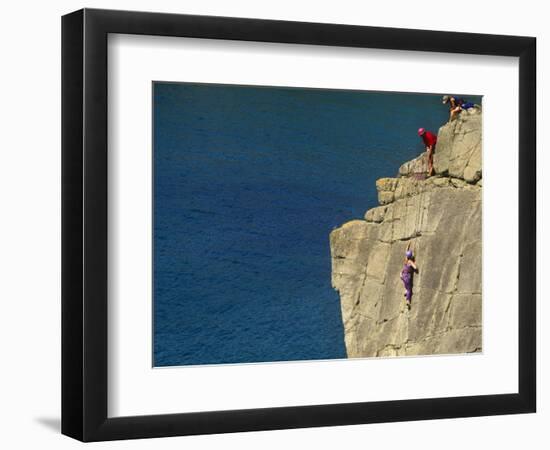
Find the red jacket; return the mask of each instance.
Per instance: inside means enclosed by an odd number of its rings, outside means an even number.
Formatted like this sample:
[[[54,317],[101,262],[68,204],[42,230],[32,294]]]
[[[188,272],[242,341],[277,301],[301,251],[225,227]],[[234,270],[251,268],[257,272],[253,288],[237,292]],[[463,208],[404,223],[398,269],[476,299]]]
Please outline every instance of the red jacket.
[[[431,146],[435,147],[435,146],[437,142],[437,135],[434,134],[429,131],[425,131],[425,133],[421,136],[423,141],[426,146]]]

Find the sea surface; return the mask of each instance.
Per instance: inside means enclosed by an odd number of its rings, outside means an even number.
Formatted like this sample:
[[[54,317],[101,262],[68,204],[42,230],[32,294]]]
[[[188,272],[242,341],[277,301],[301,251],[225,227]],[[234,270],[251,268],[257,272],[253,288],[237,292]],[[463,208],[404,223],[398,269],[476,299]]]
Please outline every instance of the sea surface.
[[[380,177],[395,176],[400,165],[424,150],[416,131],[420,126],[435,132],[448,119],[448,109],[437,95],[155,82],[153,86],[154,154],[154,321],[153,366],[173,366],[346,358],[338,293],[332,288],[329,237],[331,230],[354,218],[362,218],[366,210],[377,205],[375,182]],[[480,104],[480,97],[465,96]]]

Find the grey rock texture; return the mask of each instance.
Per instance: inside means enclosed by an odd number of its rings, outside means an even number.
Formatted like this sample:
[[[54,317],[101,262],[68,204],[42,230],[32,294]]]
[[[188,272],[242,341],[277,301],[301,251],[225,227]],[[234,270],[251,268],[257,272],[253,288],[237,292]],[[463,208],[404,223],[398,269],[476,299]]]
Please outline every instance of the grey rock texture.
[[[461,113],[458,118],[440,128],[434,160],[436,176],[424,179],[416,174],[425,171],[426,163],[423,155],[402,165],[397,178],[382,178],[376,184],[380,206],[366,211],[364,219],[351,221],[334,230],[330,236],[332,263],[332,285],[339,292],[345,333],[345,341],[348,357],[366,357],[480,352],[482,348],[482,264],[481,229],[482,223],[481,114],[479,110]],[[411,241],[419,271],[414,277],[412,308],[408,310],[405,303],[403,285],[399,276],[403,265],[406,246]]]

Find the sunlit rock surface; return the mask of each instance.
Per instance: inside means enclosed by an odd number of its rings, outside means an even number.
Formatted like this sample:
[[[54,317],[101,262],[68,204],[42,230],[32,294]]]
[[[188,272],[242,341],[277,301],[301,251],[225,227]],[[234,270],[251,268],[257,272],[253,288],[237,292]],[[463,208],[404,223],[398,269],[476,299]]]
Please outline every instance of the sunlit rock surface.
[[[482,248],[481,244],[482,222],[482,132],[482,113],[477,109],[473,109],[440,128],[434,160],[435,176],[424,178],[427,166],[424,155],[402,165],[396,178],[382,178],[376,184],[380,206],[367,211],[363,220],[353,220],[334,230],[330,236],[332,263],[332,285],[339,292],[348,357],[363,357],[462,353],[479,352],[482,348]],[[414,277],[412,305],[409,311],[406,306],[400,272],[403,266],[405,249],[410,241],[413,248],[419,271]]]

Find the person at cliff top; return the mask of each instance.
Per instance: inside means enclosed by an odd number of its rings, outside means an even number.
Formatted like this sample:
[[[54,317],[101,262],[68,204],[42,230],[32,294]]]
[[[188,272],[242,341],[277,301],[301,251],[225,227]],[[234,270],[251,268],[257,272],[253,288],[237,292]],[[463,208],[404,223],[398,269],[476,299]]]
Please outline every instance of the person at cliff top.
[[[418,128],[418,134],[423,141],[426,147],[427,156],[428,160],[428,166],[427,175],[432,176],[434,171],[433,166],[433,153],[434,153],[437,141],[437,136],[429,131],[428,131],[423,128]]]
[[[475,107],[475,104],[471,102],[467,102],[463,99],[459,97],[452,95],[444,95],[442,98],[442,104],[449,104],[450,117],[448,121],[451,121],[455,118],[457,114],[464,110],[466,110]]]
[[[404,265],[400,273],[400,277],[404,285],[405,291],[404,296],[406,299],[407,308],[410,309],[412,298],[413,276],[414,272],[418,270],[414,260],[414,256],[412,251],[410,248],[410,243],[409,241],[405,254]]]

